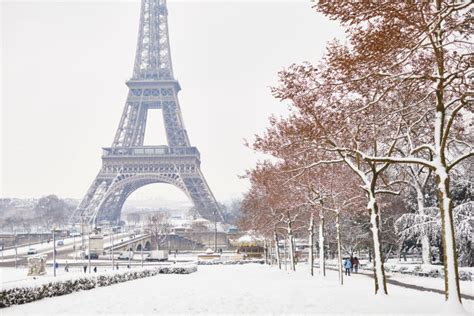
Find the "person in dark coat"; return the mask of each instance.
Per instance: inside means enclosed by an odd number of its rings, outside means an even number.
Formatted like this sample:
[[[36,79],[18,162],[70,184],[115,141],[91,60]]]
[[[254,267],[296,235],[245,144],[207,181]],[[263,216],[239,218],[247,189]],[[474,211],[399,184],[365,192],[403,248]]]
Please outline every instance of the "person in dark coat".
[[[352,268],[352,264],[350,258],[346,258],[344,262],[345,274],[345,275],[350,276],[351,268]]]
[[[93,270],[95,274],[97,271],[97,267],[93,267],[95,268]]]
[[[360,263],[358,258],[356,257],[354,257],[353,265],[353,269],[355,273],[358,273],[358,268]]]
[[[87,265],[84,265],[83,268],[85,274],[87,271]]]

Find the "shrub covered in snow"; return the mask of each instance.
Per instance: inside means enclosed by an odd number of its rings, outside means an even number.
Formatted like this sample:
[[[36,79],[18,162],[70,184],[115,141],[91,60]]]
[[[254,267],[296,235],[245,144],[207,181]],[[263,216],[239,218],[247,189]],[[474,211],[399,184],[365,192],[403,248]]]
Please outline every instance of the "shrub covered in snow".
[[[417,276],[422,277],[444,278],[444,271],[442,265],[433,265],[411,264],[389,263],[384,263],[384,271],[391,273],[397,273]],[[474,278],[474,268],[470,267],[459,267],[459,279],[462,281],[472,281]],[[359,265],[359,270],[364,271],[373,271],[373,267],[372,264],[368,262],[364,262]],[[337,269],[336,261],[329,261],[325,263],[327,267],[335,268]]]
[[[47,297],[59,296],[83,290],[89,290],[98,287],[103,287],[132,280],[154,276],[158,274],[189,274],[197,271],[197,265],[188,265],[184,266],[172,266],[158,267],[150,269],[135,270],[119,273],[117,272],[95,276],[96,275],[85,276],[75,279],[67,279],[38,285],[29,287],[17,287],[9,289],[2,289],[0,292],[0,308],[7,307],[11,305],[27,303]]]
[[[386,272],[406,274],[423,277],[444,278],[444,273],[443,266],[439,265],[431,265],[409,264],[392,264],[386,263],[384,266]],[[473,281],[473,273],[472,268],[459,268],[459,276],[460,280],[465,281]],[[372,270],[372,264],[367,263],[360,265],[359,270]]]

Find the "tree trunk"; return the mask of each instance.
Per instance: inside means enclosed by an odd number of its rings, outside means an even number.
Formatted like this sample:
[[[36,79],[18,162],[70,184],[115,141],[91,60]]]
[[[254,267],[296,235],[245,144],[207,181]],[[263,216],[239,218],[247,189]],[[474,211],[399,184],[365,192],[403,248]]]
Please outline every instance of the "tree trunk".
[[[320,267],[319,271],[321,275],[325,276],[326,275],[325,270],[325,262],[324,245],[325,241],[324,236],[324,214],[322,208],[319,213],[320,220],[319,221],[319,263]]]
[[[267,246],[267,242],[265,238],[264,240],[264,260],[265,264],[268,264],[268,259]]]
[[[336,225],[337,241],[338,261],[338,268],[340,284],[343,285],[343,279],[342,260],[341,243],[340,224],[340,215],[339,210],[336,210]]]
[[[268,247],[269,263],[269,265],[273,266],[274,264],[274,262],[273,257],[274,259],[273,252],[273,242],[270,238],[270,243]]]
[[[288,238],[288,246],[290,266],[290,270],[295,271],[295,258],[294,247],[293,234],[291,224],[291,222],[288,222],[287,226]]]
[[[443,260],[445,280],[445,293],[446,301],[461,303],[461,296],[459,284],[459,279],[457,257],[453,217],[453,209],[449,189],[449,179],[446,170],[436,169],[436,179],[441,220],[442,228],[441,232],[442,236],[443,256]]]
[[[308,260],[311,277],[312,276],[314,275],[314,258],[313,249],[314,239],[314,218],[312,213],[311,215],[309,229],[309,236],[308,241],[309,239],[308,256]]]
[[[374,272],[375,290],[375,294],[387,294],[386,280],[385,275],[381,241],[379,209],[373,192],[369,192],[369,201],[367,207],[370,214],[371,229],[372,233],[374,254],[373,260]],[[379,291],[380,286],[382,287],[383,291]]]
[[[401,262],[401,258],[404,244],[405,240],[404,236],[401,240],[400,244],[399,245],[397,256],[399,264]]]
[[[431,260],[430,241],[427,230],[423,229],[421,234],[422,252],[422,263],[425,264],[431,264]],[[424,197],[422,189],[419,184],[415,184],[415,187],[417,195],[417,201],[418,211],[419,215],[425,215],[425,210],[424,212],[425,207],[424,202]]]
[[[277,264],[279,269],[281,269],[281,261],[279,248],[278,237],[276,230],[274,232],[275,249],[275,253]]]
[[[436,58],[437,67],[436,92],[436,110],[434,126],[434,147],[435,151],[434,156],[433,163],[435,167],[435,179],[437,186],[438,200],[441,219],[441,230],[443,249],[445,284],[445,296],[447,302],[461,304],[461,295],[459,285],[459,280],[457,258],[455,235],[453,219],[453,209],[450,191],[449,177],[445,152],[447,149],[447,138],[450,126],[446,124],[447,112],[444,95],[446,84],[444,45],[445,21],[443,21],[442,14],[443,2],[440,0],[436,0],[437,17],[431,35],[434,40],[432,45]]]
[[[385,257],[384,255],[384,262],[387,262],[391,255],[393,249],[393,245],[391,245],[386,255]]]
[[[431,248],[429,236],[426,234],[424,235],[423,235],[421,239],[422,247],[422,260],[423,264],[431,264]]]

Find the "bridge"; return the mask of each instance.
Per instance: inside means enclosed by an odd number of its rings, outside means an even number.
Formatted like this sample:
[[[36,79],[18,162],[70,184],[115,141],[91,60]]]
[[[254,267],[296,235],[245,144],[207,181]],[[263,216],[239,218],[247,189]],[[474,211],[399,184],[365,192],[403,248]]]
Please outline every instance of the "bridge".
[[[160,235],[155,238],[150,234],[147,234],[142,236],[114,244],[113,248],[114,252],[129,251],[136,251],[157,249],[166,250],[201,250],[205,249],[207,245],[204,244],[183,236],[174,234],[168,234]],[[111,252],[111,246],[105,248],[105,250]]]

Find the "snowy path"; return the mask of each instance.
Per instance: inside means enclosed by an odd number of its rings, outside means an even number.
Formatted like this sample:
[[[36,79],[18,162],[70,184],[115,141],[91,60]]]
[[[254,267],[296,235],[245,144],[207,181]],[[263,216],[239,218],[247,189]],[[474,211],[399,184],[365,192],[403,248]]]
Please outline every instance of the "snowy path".
[[[390,293],[389,297],[377,298],[373,296],[373,280],[363,276],[346,278],[344,286],[338,285],[336,272],[330,271],[325,279],[315,275],[312,279],[302,265],[296,273],[290,273],[266,266],[249,264],[233,266],[199,266],[198,272],[190,275],[161,275],[60,297],[50,298],[24,305],[2,309],[3,315],[31,315],[40,313],[50,315],[77,313],[87,315],[100,313],[107,314],[193,314],[197,313],[212,314],[218,313],[249,314],[307,314],[328,313],[365,314],[369,313],[412,314],[452,314],[442,296],[436,293],[424,292],[393,286],[389,288]],[[464,308],[473,313],[473,301],[464,300]]]
[[[421,277],[405,274],[386,272],[387,284],[389,291],[392,285],[424,291],[432,291],[444,295],[444,278]],[[470,281],[459,281],[463,300],[464,299],[474,300],[474,282]],[[352,273],[353,277],[363,276],[370,277],[373,281],[373,273],[370,271],[359,270],[359,273]],[[332,267],[327,267],[326,270],[337,271],[337,269]],[[315,264],[315,271],[318,271],[319,266]]]

